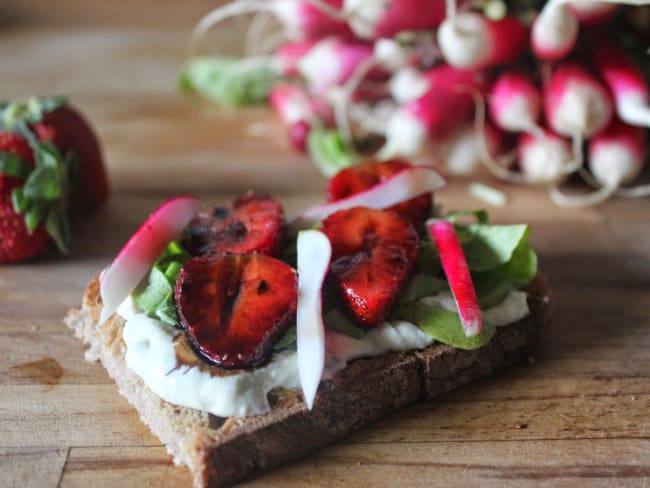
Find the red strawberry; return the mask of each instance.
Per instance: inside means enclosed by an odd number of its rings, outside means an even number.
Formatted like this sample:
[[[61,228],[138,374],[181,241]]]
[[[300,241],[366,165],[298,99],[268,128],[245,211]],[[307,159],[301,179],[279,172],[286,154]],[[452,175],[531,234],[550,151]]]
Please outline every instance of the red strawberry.
[[[412,273],[419,254],[419,237],[411,224],[396,213],[391,211],[369,209],[364,207],[356,207],[331,214],[322,224],[321,229],[328,237],[332,245],[332,263],[330,269],[330,278],[350,316],[361,325],[373,327],[382,322],[398,299]]]
[[[409,163],[399,160],[391,160],[383,162],[370,161],[344,169],[330,179],[327,189],[329,201],[336,201],[371,188],[397,173],[409,167]],[[432,194],[427,193],[396,205],[390,208],[406,218],[418,229],[422,226],[431,213],[432,207]]]
[[[180,322],[198,353],[211,363],[228,368],[241,368],[258,366],[266,360],[271,352],[273,344],[279,337],[295,320],[297,301],[297,277],[295,271],[283,262],[262,254],[226,254],[197,257],[186,262],[179,274],[175,289],[175,302]]]
[[[100,207],[109,197],[109,186],[102,154],[98,140],[93,130],[85,119],[73,108],[68,105],[62,105],[54,110],[43,114],[42,120],[34,124],[33,128],[41,142],[49,140],[58,148],[62,155],[73,154],[78,163],[78,181],[71,193],[71,208],[85,210]]]
[[[279,254],[284,236],[284,212],[281,204],[267,195],[252,192],[248,192],[233,202],[232,207],[216,207],[212,214],[204,213],[199,214],[189,225],[183,241],[184,246],[194,255],[228,252],[245,254],[257,251],[264,254],[273,255]]]
[[[45,230],[43,225],[38,226],[31,234],[28,232],[23,214],[17,214],[14,210],[11,198],[11,192],[2,191],[0,194],[0,263],[5,263],[26,260],[37,256],[48,250],[52,244],[52,240]]]

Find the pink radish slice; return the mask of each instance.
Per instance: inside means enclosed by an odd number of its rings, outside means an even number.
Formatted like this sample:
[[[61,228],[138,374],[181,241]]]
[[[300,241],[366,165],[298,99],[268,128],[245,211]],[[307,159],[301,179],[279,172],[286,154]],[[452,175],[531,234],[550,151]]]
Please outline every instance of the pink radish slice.
[[[427,228],[439,253],[441,263],[449,284],[458,309],[465,335],[469,337],[482,333],[482,322],[481,313],[467,262],[453,224],[447,220],[434,220],[427,221]]]
[[[309,410],[312,408],[316,393],[322,377],[325,361],[325,333],[322,312],[322,288],[329,266],[331,254],[331,245],[327,237],[322,232],[315,230],[299,231],[297,242],[298,297],[296,318],[297,338],[297,357],[299,377],[305,401]]]
[[[442,55],[449,64],[458,68],[474,70],[512,63],[523,54],[526,48],[527,31],[524,25],[517,19],[513,17],[506,17],[500,20],[492,20],[478,13],[472,12],[465,12],[445,20],[438,31],[438,41]]]
[[[543,60],[554,61],[564,58],[574,47],[577,39],[579,27],[578,20],[575,15],[562,0],[548,0],[540,13],[533,22],[531,32],[531,43],[532,49],[536,56]]]
[[[100,294],[103,304],[100,320],[100,324],[104,322],[133,291],[147,274],[156,260],[170,242],[178,237],[201,208],[201,204],[196,198],[187,196],[180,196],[167,201],[151,214],[143,224],[131,237],[121,250],[113,261],[102,273],[100,277]]]
[[[331,214],[339,210],[360,206],[378,209],[386,208],[401,202],[443,187],[446,182],[442,175],[435,168],[428,166],[412,166],[401,171],[367,190],[342,199],[335,202],[318,205],[309,209],[290,223],[290,228],[295,231],[310,227],[324,219]]]
[[[615,101],[617,114],[624,121],[630,124],[650,127],[650,90],[642,72],[637,68],[627,54],[621,49],[616,46],[612,40],[600,41],[594,39],[593,60],[598,72],[605,81],[613,95]]]

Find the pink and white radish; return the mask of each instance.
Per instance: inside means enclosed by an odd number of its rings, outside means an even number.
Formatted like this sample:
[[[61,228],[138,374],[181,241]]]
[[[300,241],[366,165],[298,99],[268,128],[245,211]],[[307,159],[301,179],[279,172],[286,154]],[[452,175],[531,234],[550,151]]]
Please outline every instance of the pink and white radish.
[[[483,153],[479,146],[482,142],[478,138],[474,125],[470,124],[463,127],[445,140],[436,143],[434,149],[435,159],[439,161],[449,173],[456,175],[469,175],[481,164]],[[482,131],[484,135],[487,149],[491,158],[496,158],[500,151],[504,141],[504,135],[502,131],[490,123],[486,123]]]
[[[613,17],[619,9],[619,5],[613,3],[594,0],[568,0],[568,8],[574,13],[580,24],[587,25],[599,25],[605,23]]]
[[[541,130],[538,125],[542,105],[540,91],[528,74],[518,71],[506,71],[498,77],[490,92],[489,99],[489,108],[491,117],[495,124],[505,131],[535,133],[539,134]]]
[[[427,229],[438,251],[441,263],[451,289],[459,314],[465,335],[469,337],[482,333],[482,319],[477,297],[470,273],[467,261],[463,251],[453,223],[449,221],[432,219],[426,222]]]
[[[351,33],[347,24],[339,17],[338,12],[342,5],[342,0],[236,0],[216,8],[202,18],[194,29],[192,36],[192,52],[197,51],[200,41],[211,28],[226,19],[244,14],[265,11],[271,12],[280,22],[283,26],[287,36],[291,39],[318,39],[325,36],[334,35],[350,36]]]
[[[606,87],[602,85],[598,79],[577,63],[563,63],[557,67],[548,80],[544,89],[544,107],[546,119],[551,129],[561,135],[573,138],[573,147],[575,170],[582,166],[582,141],[593,136],[607,126],[613,116],[613,107],[609,93]]]
[[[363,206],[376,209],[383,209],[412,198],[442,188],[446,182],[443,176],[434,168],[430,166],[420,166],[416,165],[405,169],[367,190],[333,202],[318,205],[307,210],[289,224],[291,230],[296,231],[310,227],[337,211],[358,206]]]
[[[549,61],[555,61],[564,58],[574,47],[577,39],[579,27],[578,19],[564,0],[548,0],[541,11],[532,24],[531,35],[531,46],[533,51],[538,58]]]
[[[440,27],[437,35],[439,47],[443,57],[450,65],[460,68],[473,70],[502,65],[513,62],[523,54],[526,48],[527,29],[516,17],[506,17],[500,20],[493,20],[475,12],[464,12],[459,14],[450,14]]]
[[[385,1],[369,0],[344,0],[343,15],[347,19],[352,30],[359,38],[372,40],[382,38],[392,38],[397,34],[404,31],[431,30],[439,26],[445,18],[445,3],[441,0],[389,0]]]
[[[584,195],[566,195],[555,188],[551,193],[551,197],[556,204],[567,207],[576,207],[593,205],[603,202],[615,194],[625,196],[636,197],[650,195],[650,184],[631,188],[620,189],[621,186],[632,181],[641,171],[646,153],[646,132],[644,128],[628,125],[616,119],[605,129],[589,142],[589,167],[595,183],[601,187],[592,193]]]
[[[485,77],[481,72],[458,69],[447,65],[442,65],[434,68],[424,75],[429,85],[428,91],[416,99],[406,103],[392,115],[387,124],[386,135],[386,143],[379,153],[380,159],[389,159],[395,157],[410,157],[422,152],[427,139],[444,140],[470,120],[474,107],[471,91],[483,91],[485,87]]]
[[[650,127],[650,90],[642,72],[637,68],[629,57],[622,49],[618,48],[612,40],[602,41],[593,41],[592,58],[597,71],[604,80],[613,95],[618,116],[624,121],[630,124]]]
[[[174,198],[162,204],[155,212],[151,214],[139,229],[135,232],[124,246],[110,265],[100,275],[100,296],[103,303],[100,320],[100,324],[104,322],[133,291],[147,274],[156,260],[171,241],[177,239],[200,209],[200,203],[196,198],[184,196]]]
[[[272,67],[278,72],[286,76],[291,77],[299,76],[298,63],[309,53],[316,43],[314,40],[304,40],[300,41],[289,41],[284,43],[274,52],[272,62]]]
[[[269,101],[272,107],[287,128],[287,134],[292,146],[299,151],[304,151],[306,147],[306,140],[312,127],[331,124],[332,116],[330,108],[327,104],[310,96],[302,86],[288,83],[281,83],[273,87],[269,93]]]
[[[360,65],[370,59],[373,54],[373,45],[363,42],[346,40],[338,37],[329,37],[321,40],[298,62],[298,71],[306,80],[311,92],[319,96],[325,96],[330,88],[342,85],[355,73]]]
[[[533,184],[553,184],[561,182],[577,169],[573,158],[571,146],[568,140],[547,129],[540,134],[522,133],[519,139],[518,150],[518,160],[524,181]]]
[[[314,230],[299,231],[297,242],[298,299],[297,304],[296,326],[297,340],[297,359],[299,376],[304,398],[308,409],[312,408],[316,393],[322,377],[325,363],[325,333],[322,312],[322,288],[329,266],[331,255],[331,245],[327,237],[322,232]]]

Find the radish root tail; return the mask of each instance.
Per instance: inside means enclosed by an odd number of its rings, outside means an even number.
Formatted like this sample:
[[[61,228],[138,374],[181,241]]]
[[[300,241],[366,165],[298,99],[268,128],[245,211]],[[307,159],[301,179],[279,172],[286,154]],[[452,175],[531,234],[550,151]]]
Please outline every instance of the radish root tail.
[[[563,207],[571,208],[586,207],[596,205],[605,201],[614,195],[618,188],[614,186],[604,186],[597,190],[589,194],[573,195],[568,195],[560,191],[559,187],[554,186],[548,189],[549,196],[556,205]]]

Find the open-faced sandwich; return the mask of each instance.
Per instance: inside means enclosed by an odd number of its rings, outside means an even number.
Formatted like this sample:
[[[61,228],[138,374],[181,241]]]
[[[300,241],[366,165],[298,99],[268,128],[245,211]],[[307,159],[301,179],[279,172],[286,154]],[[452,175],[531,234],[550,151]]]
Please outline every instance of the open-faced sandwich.
[[[88,346],[87,360],[100,360],[125,396],[178,463],[188,465],[197,486],[227,486],[256,472],[301,456],[412,402],[431,398],[526,357],[548,315],[548,289],[538,270],[536,255],[527,242],[527,225],[490,225],[484,211],[443,214],[432,205],[432,192],[444,185],[444,179],[432,168],[393,161],[366,163],[339,172],[328,184],[329,200],[286,222],[281,204],[266,195],[248,192],[228,206],[205,211],[194,197],[178,197],[163,204],[130,239],[112,263],[88,285],[81,309],[71,311],[65,321]]]

